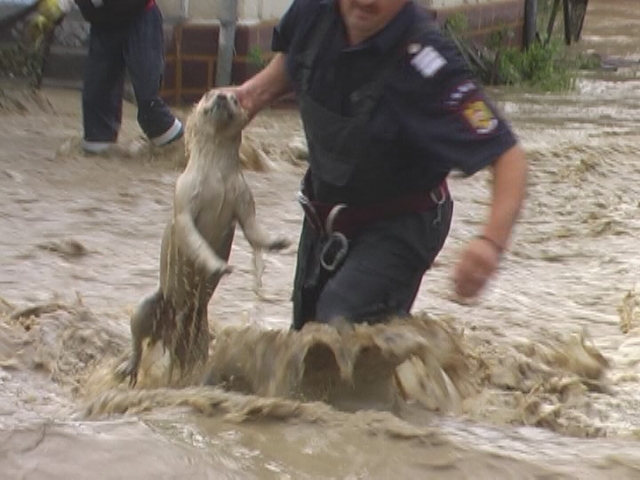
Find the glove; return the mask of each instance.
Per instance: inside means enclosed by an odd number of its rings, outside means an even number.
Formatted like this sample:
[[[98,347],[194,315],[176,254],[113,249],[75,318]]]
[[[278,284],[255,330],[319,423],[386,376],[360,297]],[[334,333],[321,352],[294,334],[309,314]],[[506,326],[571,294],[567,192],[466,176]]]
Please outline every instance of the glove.
[[[40,0],[36,12],[33,17],[29,22],[27,26],[27,33],[30,39],[36,46],[40,44],[46,35],[50,33],[59,23],[62,19],[71,9],[73,5],[73,0]]]

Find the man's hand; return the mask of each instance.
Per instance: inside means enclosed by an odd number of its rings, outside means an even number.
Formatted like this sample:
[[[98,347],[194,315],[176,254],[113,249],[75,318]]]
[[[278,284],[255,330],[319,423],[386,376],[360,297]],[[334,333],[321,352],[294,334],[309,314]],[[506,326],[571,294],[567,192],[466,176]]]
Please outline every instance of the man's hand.
[[[292,87],[287,76],[285,65],[285,55],[278,52],[265,68],[253,77],[234,89],[234,91],[241,105],[248,114],[250,120],[261,110],[283,95],[290,91]]]
[[[474,238],[463,252],[454,272],[454,280],[455,290],[458,295],[467,298],[475,296],[479,293],[497,269],[502,253],[505,249],[513,228],[522,206],[526,193],[527,165],[524,152],[520,146],[516,145],[501,155],[493,164],[493,186],[492,199],[488,221],[484,226],[480,235]]]
[[[35,14],[29,22],[27,26],[27,33],[31,41],[37,45],[43,40],[46,35],[52,31],[73,6],[73,0],[40,0]]]
[[[455,293],[464,298],[468,298],[476,296],[482,289],[495,272],[499,264],[502,252],[499,245],[495,244],[492,240],[485,237],[477,237],[471,240],[471,241],[463,252],[455,270],[454,277]]]

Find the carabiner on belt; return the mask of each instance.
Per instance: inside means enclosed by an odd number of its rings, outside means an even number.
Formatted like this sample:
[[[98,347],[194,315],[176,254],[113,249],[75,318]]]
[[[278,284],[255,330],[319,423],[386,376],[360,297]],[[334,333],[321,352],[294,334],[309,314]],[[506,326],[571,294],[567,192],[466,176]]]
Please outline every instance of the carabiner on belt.
[[[332,272],[338,269],[342,264],[349,250],[349,241],[343,233],[333,230],[335,221],[340,211],[347,207],[343,204],[338,204],[332,208],[327,217],[325,224],[325,231],[328,236],[328,238],[320,253],[320,262],[322,267],[327,271]]]
[[[329,236],[320,253],[320,264],[327,272],[332,272],[338,269],[342,264],[347,255],[349,248],[348,240],[345,235],[339,232],[332,232]]]
[[[432,191],[428,194],[436,206],[436,216],[432,223],[432,225],[437,227],[441,222],[442,218],[442,207],[447,199],[447,195],[444,187],[442,185]]]

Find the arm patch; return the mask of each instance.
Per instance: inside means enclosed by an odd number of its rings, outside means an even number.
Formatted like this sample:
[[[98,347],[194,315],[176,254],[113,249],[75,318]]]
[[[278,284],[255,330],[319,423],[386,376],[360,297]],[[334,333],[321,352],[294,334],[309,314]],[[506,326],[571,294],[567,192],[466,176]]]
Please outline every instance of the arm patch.
[[[444,100],[444,107],[449,110],[459,110],[460,106],[465,102],[468,97],[478,91],[478,87],[473,80],[466,80],[458,84],[452,89],[451,89]]]
[[[499,120],[491,109],[483,99],[475,97],[468,102],[462,107],[462,115],[464,119],[473,132],[478,135],[486,135],[495,131],[499,124]]]

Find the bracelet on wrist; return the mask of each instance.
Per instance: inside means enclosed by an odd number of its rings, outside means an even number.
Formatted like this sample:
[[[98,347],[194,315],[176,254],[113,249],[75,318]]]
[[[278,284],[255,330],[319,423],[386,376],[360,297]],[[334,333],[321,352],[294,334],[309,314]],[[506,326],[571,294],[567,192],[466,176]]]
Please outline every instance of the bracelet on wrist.
[[[498,255],[501,256],[504,252],[505,248],[497,242],[491,238],[485,235],[480,234],[482,235],[476,235],[475,238],[482,240],[486,242],[491,245]]]

